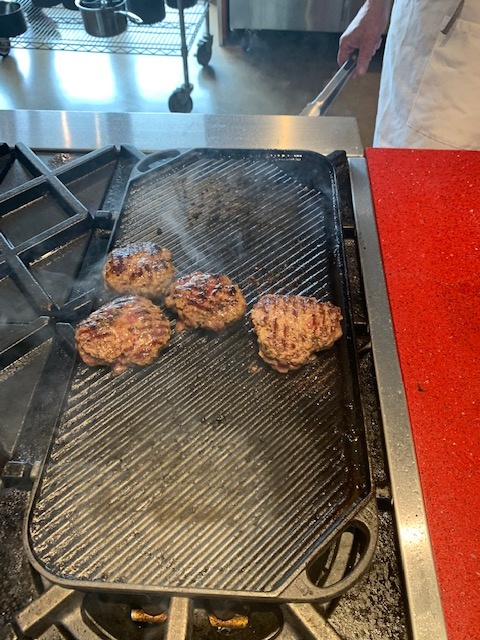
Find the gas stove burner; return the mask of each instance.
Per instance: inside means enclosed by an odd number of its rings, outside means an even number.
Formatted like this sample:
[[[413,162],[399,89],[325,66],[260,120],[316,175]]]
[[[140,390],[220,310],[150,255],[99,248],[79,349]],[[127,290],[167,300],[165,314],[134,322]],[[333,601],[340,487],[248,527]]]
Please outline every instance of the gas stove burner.
[[[196,640],[215,640],[226,635],[233,640],[272,640],[277,637],[283,627],[283,615],[279,605],[248,604],[220,601],[194,601],[192,605],[191,618],[191,637]],[[84,597],[82,608],[83,617],[91,628],[102,638],[113,640],[147,640],[153,637],[163,638],[169,621],[169,602],[159,603],[157,607],[149,603],[139,607],[107,597],[88,594]],[[174,620],[170,624],[170,633],[174,624]]]

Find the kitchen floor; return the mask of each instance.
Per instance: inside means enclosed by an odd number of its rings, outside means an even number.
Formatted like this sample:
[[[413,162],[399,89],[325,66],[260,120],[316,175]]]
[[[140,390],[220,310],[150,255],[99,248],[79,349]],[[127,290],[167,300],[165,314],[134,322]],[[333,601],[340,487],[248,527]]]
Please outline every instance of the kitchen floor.
[[[223,47],[219,45],[216,5],[210,7],[210,27],[214,38],[212,57],[208,66],[202,67],[195,58],[196,46],[191,47],[188,58],[189,79],[192,84],[193,113],[211,114],[297,115],[309,101],[313,100],[338,68],[336,61],[339,34],[316,33],[257,32],[246,37],[234,32]],[[10,52],[0,60],[0,110],[26,109],[119,112],[169,112],[168,101],[172,91],[184,83],[182,55],[154,55],[35,49],[18,47],[12,37]],[[369,73],[363,78],[351,79],[330,109],[327,115],[356,117],[364,146],[371,146],[377,101],[381,64],[381,55],[373,61]],[[205,24],[201,25],[199,37],[203,35]],[[68,12],[77,17],[77,12]],[[48,17],[48,9],[43,14]]]

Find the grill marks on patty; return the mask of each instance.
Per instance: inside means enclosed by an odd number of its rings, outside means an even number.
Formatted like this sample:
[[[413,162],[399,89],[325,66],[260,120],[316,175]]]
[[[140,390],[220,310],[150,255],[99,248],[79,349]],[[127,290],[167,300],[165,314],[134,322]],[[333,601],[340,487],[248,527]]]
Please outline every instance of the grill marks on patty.
[[[82,360],[89,365],[110,365],[116,374],[133,365],[144,365],[152,363],[170,339],[170,322],[160,309],[149,298],[163,297],[165,306],[177,315],[177,330],[201,328],[219,332],[246,314],[246,302],[242,290],[226,275],[197,271],[179,278],[172,283],[175,271],[170,251],[152,242],[136,242],[112,250],[104,266],[103,273],[106,285],[115,291],[130,293],[105,304],[78,325],[76,331],[76,344]],[[289,294],[268,294],[260,297],[251,312],[251,319],[258,343],[260,357],[278,371],[284,373],[301,367],[314,359],[317,352],[330,347],[342,336],[341,310],[329,302],[321,302],[312,297]]]
[[[151,241],[126,244],[122,247],[116,248],[111,251],[103,268],[103,275],[106,286],[119,294],[134,294],[151,298],[155,298],[163,296],[174,278],[175,270],[172,259],[172,255],[169,250]]]
[[[99,308],[78,324],[75,335],[76,345],[83,362],[89,366],[110,365],[115,374],[121,373],[131,365],[144,366],[154,361],[160,352],[167,344],[171,336],[170,322],[161,310],[147,298],[131,295],[117,298]]]
[[[174,311],[178,316],[177,330],[181,330],[186,327],[191,328],[202,328],[219,331],[228,325],[242,318],[246,311],[246,301],[240,288],[224,275],[208,273],[198,271],[191,274],[181,277],[172,284],[165,299],[166,306]]]
[[[340,309],[329,302],[321,302],[311,297],[292,295],[280,295],[271,294],[261,297],[252,309],[251,318],[258,341],[260,357],[274,368],[283,373],[299,368],[313,359],[316,352],[331,347],[342,335],[341,321],[342,317]]]

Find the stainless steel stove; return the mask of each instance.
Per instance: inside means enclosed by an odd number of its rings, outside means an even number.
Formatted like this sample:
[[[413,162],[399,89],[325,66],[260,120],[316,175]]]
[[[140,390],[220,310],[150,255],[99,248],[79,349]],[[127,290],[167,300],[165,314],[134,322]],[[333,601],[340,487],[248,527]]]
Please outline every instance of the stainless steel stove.
[[[2,411],[0,434],[2,481],[0,492],[0,638],[122,638],[208,639],[226,637],[241,640],[279,638],[286,640],[391,638],[395,640],[442,637],[443,625],[438,617],[435,575],[424,589],[420,606],[410,566],[412,554],[422,563],[431,561],[420,556],[421,549],[409,550],[393,499],[397,495],[402,509],[402,492],[395,484],[397,470],[388,449],[392,447],[384,412],[388,402],[378,368],[383,369],[372,343],[371,283],[365,283],[365,273],[376,270],[362,249],[366,221],[357,219],[369,202],[364,189],[357,190],[364,168],[354,124],[333,119],[325,135],[312,134],[312,119],[276,118],[233,124],[233,120],[170,116],[162,117],[114,114],[97,119],[93,114],[73,115],[34,113],[7,115],[2,136],[7,142],[0,150],[0,227],[1,251],[8,254],[14,278],[4,264],[0,282],[7,303],[2,311],[0,337],[0,404]],[[24,522],[32,487],[55,426],[41,419],[63,400],[60,392],[38,394],[38,386],[63,371],[68,380],[69,323],[90,307],[95,282],[82,276],[104,251],[132,169],[150,150],[171,148],[178,149],[198,146],[251,148],[254,137],[257,148],[310,148],[323,154],[342,147],[349,153],[356,215],[346,222],[345,245],[357,339],[360,384],[371,451],[371,460],[378,512],[379,538],[375,558],[367,574],[340,597],[324,603],[274,603],[224,599],[140,597],[127,594],[84,593],[49,583],[31,567],[25,551]],[[348,532],[325,552],[313,570],[313,579],[324,584],[332,583],[351,571],[357,560],[359,542],[354,532]],[[65,281],[59,274],[77,279],[73,295],[66,296]],[[50,144],[45,144],[46,129],[35,130],[34,122],[50,123]],[[88,234],[85,221],[92,214],[95,222],[94,234]],[[41,238],[43,250],[39,253],[29,237]],[[8,241],[8,236],[15,235],[15,248]],[[417,613],[426,607],[423,622]]]

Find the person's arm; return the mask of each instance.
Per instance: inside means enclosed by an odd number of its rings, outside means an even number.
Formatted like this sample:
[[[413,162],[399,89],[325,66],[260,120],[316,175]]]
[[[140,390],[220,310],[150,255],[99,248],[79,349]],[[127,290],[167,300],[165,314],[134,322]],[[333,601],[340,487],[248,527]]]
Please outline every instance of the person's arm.
[[[360,76],[366,73],[371,60],[380,46],[382,41],[382,35],[388,21],[391,8],[392,0],[367,0],[361,8],[356,16],[339,39],[338,62],[341,66],[356,49],[358,53],[356,71],[356,75]]]

